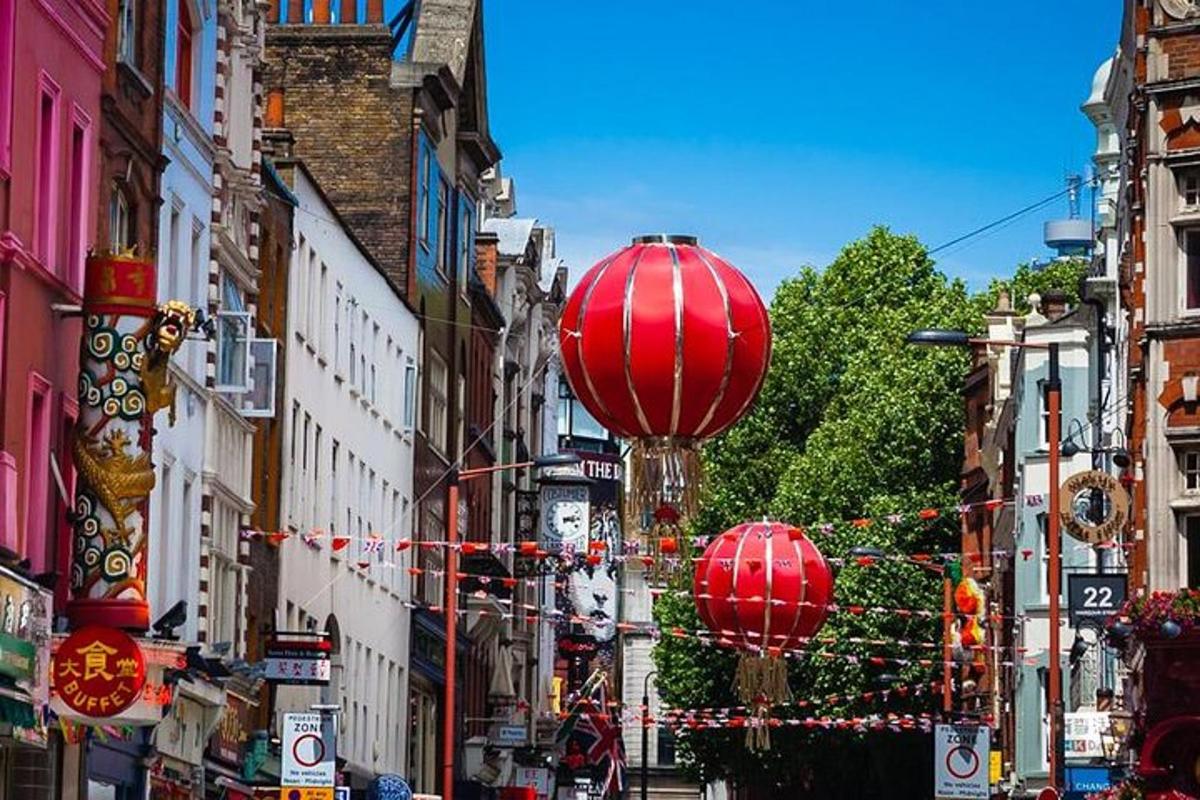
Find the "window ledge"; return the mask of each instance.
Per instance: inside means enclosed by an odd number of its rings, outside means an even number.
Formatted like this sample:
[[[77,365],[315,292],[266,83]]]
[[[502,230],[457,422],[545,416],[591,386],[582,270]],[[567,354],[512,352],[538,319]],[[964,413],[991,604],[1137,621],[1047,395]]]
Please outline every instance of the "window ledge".
[[[305,340],[305,347],[312,356],[317,357],[317,351],[315,347],[309,342]]]
[[[318,354],[317,357],[317,361],[323,369],[328,367],[328,362],[325,356]]]

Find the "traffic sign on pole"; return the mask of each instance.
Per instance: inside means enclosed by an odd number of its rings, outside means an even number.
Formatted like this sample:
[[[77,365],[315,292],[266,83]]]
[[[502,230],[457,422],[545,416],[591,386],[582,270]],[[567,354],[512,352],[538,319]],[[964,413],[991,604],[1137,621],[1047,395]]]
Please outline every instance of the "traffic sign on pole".
[[[281,761],[281,787],[331,787],[335,786],[336,760],[336,736],[333,716],[319,713],[290,713],[284,715]]]
[[[939,800],[987,800],[990,796],[989,774],[990,748],[990,730],[987,726],[965,725],[937,725],[935,731],[934,771],[935,777],[935,797]]]

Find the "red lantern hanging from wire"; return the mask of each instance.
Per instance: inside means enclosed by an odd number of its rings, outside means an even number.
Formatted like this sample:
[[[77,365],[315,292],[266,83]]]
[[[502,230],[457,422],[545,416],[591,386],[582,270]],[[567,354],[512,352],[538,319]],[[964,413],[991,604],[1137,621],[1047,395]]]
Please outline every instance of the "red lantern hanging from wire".
[[[834,578],[828,563],[802,530],[781,522],[742,523],[713,539],[695,567],[694,598],[700,618],[720,643],[741,649],[735,687],[742,702],[754,709],[754,723],[747,728],[747,746],[753,749],[769,749],[769,724],[770,706],[790,700],[785,652],[803,646],[824,624],[833,595]]]
[[[674,509],[680,529],[695,515],[699,490],[699,444],[727,429],[745,413],[761,387],[768,365],[771,344],[769,319],[764,304],[747,278],[734,267],[687,236],[645,236],[597,263],[582,279],[566,303],[559,330],[564,372],[578,401],[611,433],[632,440],[631,485],[633,496],[626,500],[631,524],[647,533],[663,518],[662,508]]]

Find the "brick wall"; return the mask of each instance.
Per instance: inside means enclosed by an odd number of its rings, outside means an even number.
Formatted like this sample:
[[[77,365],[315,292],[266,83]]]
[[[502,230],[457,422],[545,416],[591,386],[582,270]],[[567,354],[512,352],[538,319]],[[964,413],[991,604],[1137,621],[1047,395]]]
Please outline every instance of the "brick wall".
[[[295,137],[294,154],[303,160],[352,230],[379,262],[398,291],[408,295],[412,118],[412,90],[391,87],[391,37],[383,25],[340,25],[326,26],[280,25],[267,30],[267,89],[283,87],[286,124]]]
[[[166,162],[161,156],[164,78],[163,71],[162,2],[136,3],[135,44],[132,66],[117,62],[117,28],[118,0],[108,0],[107,7],[110,19],[105,41],[105,70],[102,82],[102,120],[100,126],[100,181],[97,202],[97,246],[107,248],[112,238],[109,223],[109,202],[113,185],[122,186],[131,205],[132,225],[130,243],[137,245],[140,253],[153,257],[156,251],[160,177]]]
[[[1167,79],[1172,81],[1195,77],[1200,75],[1200,35],[1190,32],[1161,40],[1162,51],[1167,58]]]

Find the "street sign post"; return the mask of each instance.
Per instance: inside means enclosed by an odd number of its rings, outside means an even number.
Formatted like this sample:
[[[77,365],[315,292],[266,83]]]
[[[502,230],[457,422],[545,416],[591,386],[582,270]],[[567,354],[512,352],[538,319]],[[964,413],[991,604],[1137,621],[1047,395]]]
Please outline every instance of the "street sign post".
[[[1072,627],[1078,627],[1083,621],[1102,624],[1121,609],[1127,596],[1127,575],[1114,573],[1098,574],[1086,574],[1076,573],[1068,575],[1068,590],[1069,620]]]
[[[290,713],[284,715],[284,720],[281,753],[281,787],[331,787],[335,786],[336,760],[336,736],[333,716],[316,713]],[[332,797],[332,789],[326,795]]]
[[[934,767],[935,783],[935,799],[940,800],[988,800],[990,796],[989,774],[990,754],[990,730],[987,726],[965,725],[937,725],[935,729]]]

